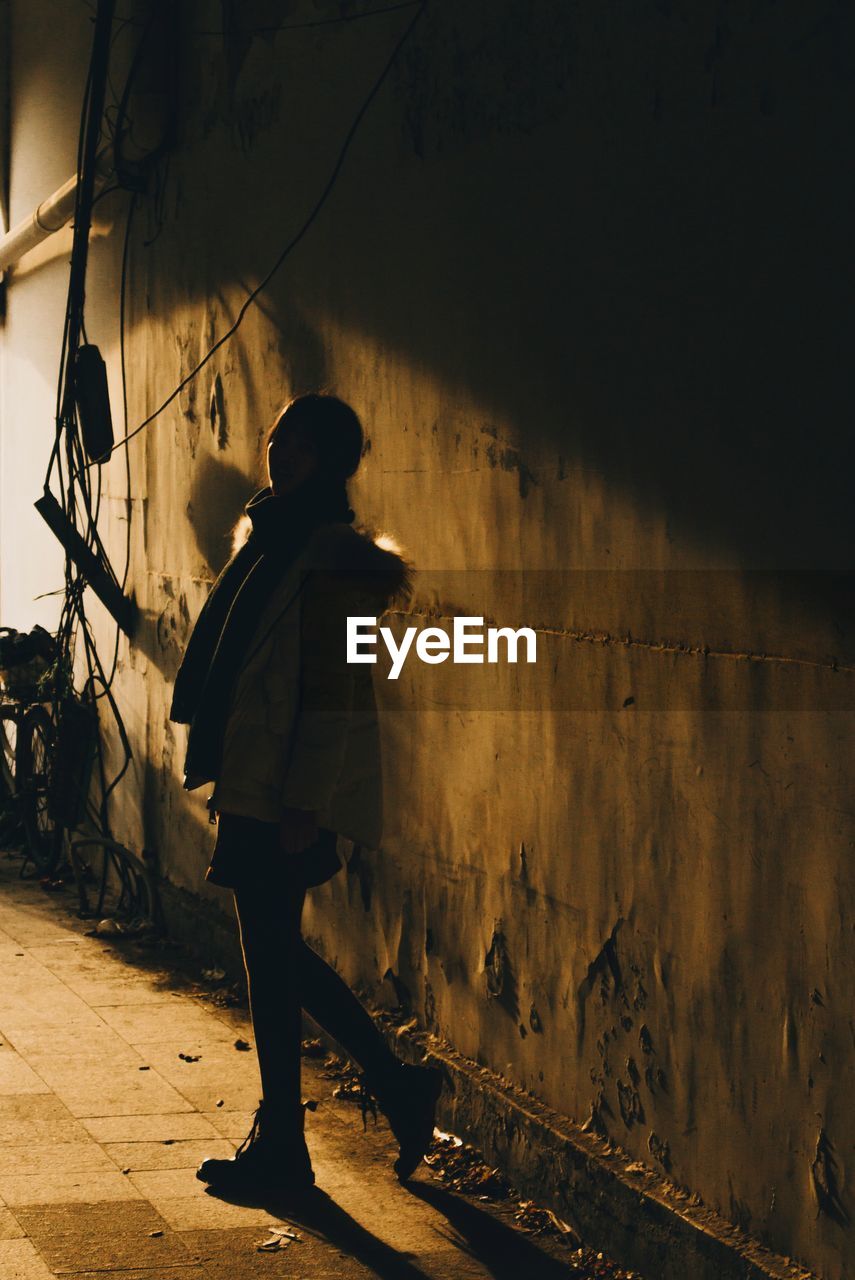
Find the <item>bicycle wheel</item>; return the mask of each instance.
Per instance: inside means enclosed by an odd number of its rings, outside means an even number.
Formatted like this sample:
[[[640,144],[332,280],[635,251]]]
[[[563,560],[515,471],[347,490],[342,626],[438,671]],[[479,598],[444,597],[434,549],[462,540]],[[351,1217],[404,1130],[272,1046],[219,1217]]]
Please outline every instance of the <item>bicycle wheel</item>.
[[[6,802],[15,795],[15,755],[17,736],[17,719],[14,711],[3,709],[0,713],[0,802],[5,806]]]
[[[61,852],[63,828],[53,821],[49,813],[49,805],[54,760],[55,730],[49,713],[44,706],[35,705],[26,712],[19,727],[16,750],[16,780],[22,818],[31,859],[39,871],[49,873],[57,864]]]
[[[15,757],[17,737],[17,716],[15,710],[10,708],[2,708],[0,712],[0,847],[20,847],[22,834],[15,779]]]

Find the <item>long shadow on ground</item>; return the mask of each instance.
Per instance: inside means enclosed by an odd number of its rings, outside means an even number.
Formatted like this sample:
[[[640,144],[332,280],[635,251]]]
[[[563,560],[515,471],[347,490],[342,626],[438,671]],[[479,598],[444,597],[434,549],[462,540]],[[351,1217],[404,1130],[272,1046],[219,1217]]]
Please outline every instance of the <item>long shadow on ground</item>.
[[[559,1280],[568,1280],[568,1263],[550,1256],[531,1239],[466,1199],[434,1183],[419,1181],[408,1184],[410,1192],[443,1215],[457,1234],[455,1240],[457,1247],[477,1260],[496,1280]]]
[[[567,1280],[568,1264],[545,1253],[537,1244],[491,1214],[455,1194],[428,1182],[408,1183],[408,1190],[443,1216],[452,1230],[446,1238],[462,1254],[476,1261],[496,1280]],[[297,1203],[281,1196],[261,1192],[251,1197],[231,1195],[217,1197],[236,1203],[263,1208],[274,1216],[299,1226],[370,1269],[382,1280],[430,1280],[418,1264],[418,1256],[396,1250],[364,1227],[325,1192],[315,1189]]]
[[[374,1272],[382,1280],[430,1280],[429,1276],[416,1265],[412,1255],[396,1250],[366,1229],[323,1191],[315,1189],[297,1203],[273,1192],[267,1194],[260,1192],[255,1196],[219,1195],[215,1197],[232,1203],[262,1208],[274,1216],[298,1226],[329,1243],[331,1247],[345,1253]]]

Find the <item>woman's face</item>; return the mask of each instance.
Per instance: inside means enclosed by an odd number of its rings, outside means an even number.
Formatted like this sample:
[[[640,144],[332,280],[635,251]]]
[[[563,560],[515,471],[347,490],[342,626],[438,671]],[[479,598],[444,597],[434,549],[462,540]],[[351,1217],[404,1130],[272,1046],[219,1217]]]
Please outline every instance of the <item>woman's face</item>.
[[[293,492],[317,470],[318,460],[315,450],[305,441],[300,432],[281,427],[267,446],[267,463],[270,485],[275,496],[284,496]]]

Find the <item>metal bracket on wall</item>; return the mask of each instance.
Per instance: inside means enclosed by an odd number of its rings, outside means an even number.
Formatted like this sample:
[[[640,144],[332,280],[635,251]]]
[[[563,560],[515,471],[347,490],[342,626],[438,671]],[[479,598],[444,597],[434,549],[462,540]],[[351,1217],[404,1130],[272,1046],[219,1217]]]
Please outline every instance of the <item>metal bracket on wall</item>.
[[[129,636],[133,634],[137,611],[134,602],[124,595],[107,570],[102,560],[91,550],[52,494],[47,489],[43,495],[34,505],[78,569],[124,633]]]

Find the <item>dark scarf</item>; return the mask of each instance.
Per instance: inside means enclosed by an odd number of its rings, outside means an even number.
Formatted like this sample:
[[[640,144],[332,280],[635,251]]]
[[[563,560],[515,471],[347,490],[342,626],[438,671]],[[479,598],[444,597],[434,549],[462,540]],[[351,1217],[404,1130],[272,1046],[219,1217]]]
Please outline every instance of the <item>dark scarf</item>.
[[[317,527],[323,524],[354,521],[343,483],[318,472],[293,494],[276,498],[268,487],[255,495],[245,509],[252,523],[252,532],[246,544],[231,559],[214,584],[194,628],[175,682],[170,718],[176,722],[190,724],[185,770],[189,786],[218,778],[226,722],[235,682],[264,610],[272,594]]]

